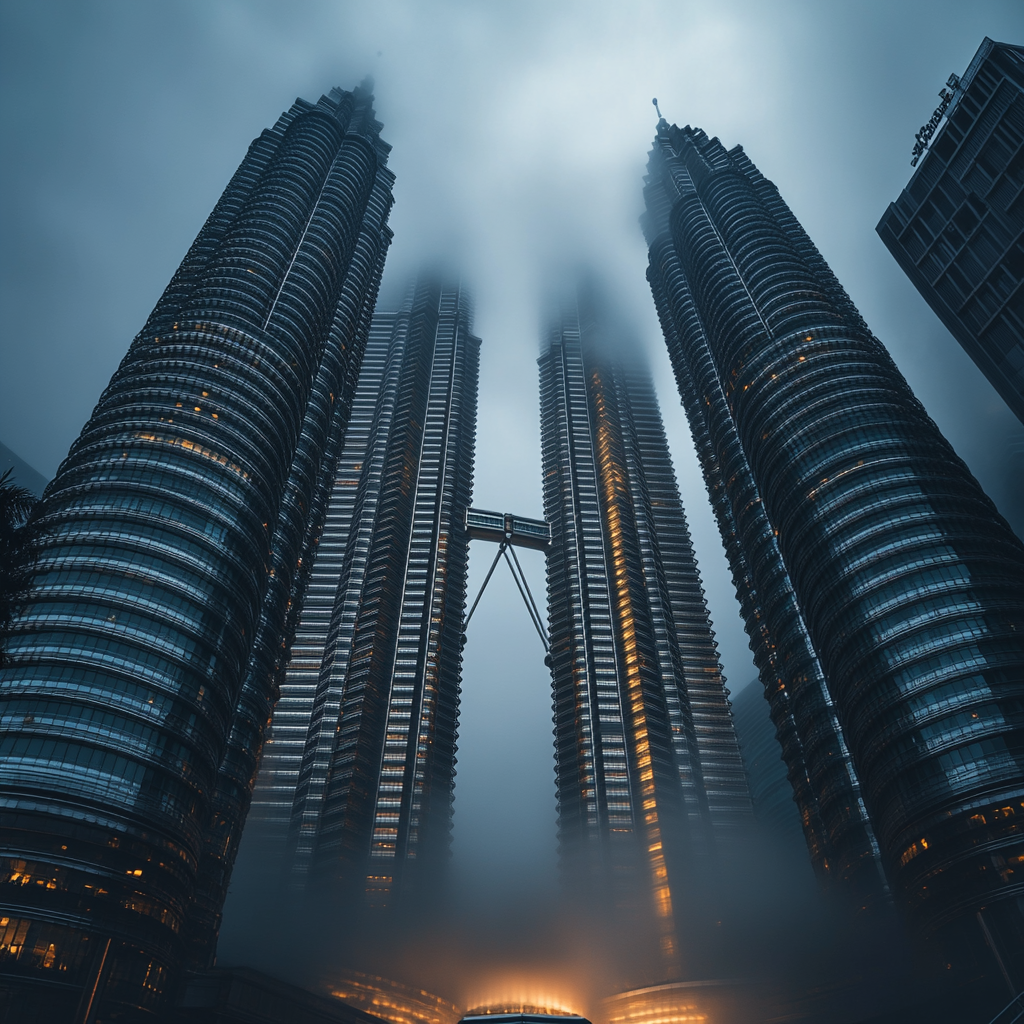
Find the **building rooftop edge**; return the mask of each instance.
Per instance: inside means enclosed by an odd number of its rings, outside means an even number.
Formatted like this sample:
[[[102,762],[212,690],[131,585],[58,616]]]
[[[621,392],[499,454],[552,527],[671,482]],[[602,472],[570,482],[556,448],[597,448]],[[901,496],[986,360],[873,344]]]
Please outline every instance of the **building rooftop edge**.
[[[934,143],[956,111],[963,96],[972,83],[984,61],[999,47],[1024,53],[1024,45],[999,42],[985,36],[960,79],[958,88],[954,91],[954,97],[912,173],[903,190],[909,189],[921,172]]]

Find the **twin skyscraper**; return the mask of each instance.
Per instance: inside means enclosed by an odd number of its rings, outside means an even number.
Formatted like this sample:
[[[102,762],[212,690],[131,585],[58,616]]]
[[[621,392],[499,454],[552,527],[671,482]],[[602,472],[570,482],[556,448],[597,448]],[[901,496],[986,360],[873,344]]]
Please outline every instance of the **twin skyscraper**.
[[[454,790],[480,351],[463,285],[422,274],[395,310],[374,309],[388,249],[392,178],[367,84],[294,106],[255,141],[42,499],[33,585],[12,629],[0,678],[0,983],[17,1012],[61,1019],[149,1019],[166,1005],[185,970],[210,966],[228,883],[247,816],[294,907],[326,904],[352,921],[436,894],[448,855]],[[1024,978],[1024,548],[924,411],[774,187],[739,149],[660,120],[645,182],[651,287],[813,863],[827,887],[872,914],[896,906],[966,973]],[[693,977],[714,916],[720,875],[741,869],[752,823],[748,790],[713,634],[651,377],[636,341],[586,280],[553,310],[539,360],[543,484],[560,853],[568,897],[625,936],[663,980]]]
[[[397,312],[375,312],[325,520],[255,792],[251,820],[262,841],[271,872],[298,901],[339,898],[343,908],[385,907],[404,902],[439,882],[448,854],[453,796],[468,553],[464,523],[472,488],[480,340],[471,334],[472,309],[465,291],[420,279]]]

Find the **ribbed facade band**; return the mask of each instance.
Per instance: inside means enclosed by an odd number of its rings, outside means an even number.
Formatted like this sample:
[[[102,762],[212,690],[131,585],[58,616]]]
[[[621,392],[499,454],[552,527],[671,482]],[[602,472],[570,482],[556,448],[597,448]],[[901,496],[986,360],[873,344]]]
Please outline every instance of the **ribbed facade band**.
[[[0,903],[0,972],[8,988],[30,979],[43,1012],[59,1020],[76,1004],[113,1021],[158,1008],[183,961],[205,965],[211,959],[223,900],[308,558],[319,532],[387,247],[392,181],[367,87],[333,92],[314,105],[300,100],[253,144],[45,494],[40,523],[43,540],[29,601],[15,623],[10,666],[0,672]]]
[[[1012,945],[1019,896],[1024,895],[1024,843],[1017,824],[1024,809],[1024,548],[933,424],[782,199],[738,146],[730,151],[700,131],[659,123],[646,183],[649,279],[731,566],[748,631],[816,868],[861,905],[887,900],[887,887],[929,932],[953,923],[980,936],[977,911]]]
[[[253,815],[272,855],[280,857],[290,890],[321,902],[329,894],[384,907],[405,896],[422,897],[448,861],[468,550],[463,521],[471,497],[480,341],[471,334],[472,309],[466,291],[422,279],[399,311],[375,313],[346,441],[335,479],[327,517],[255,793]]]
[[[694,939],[696,891],[717,849],[725,848],[750,819],[750,803],[716,648],[652,382],[639,354],[602,320],[591,292],[583,287],[553,325],[539,361],[545,513],[553,534],[547,561],[550,634],[554,697],[560,853],[566,883],[586,902],[606,902],[624,922],[655,921],[665,977],[687,970],[680,938]]]

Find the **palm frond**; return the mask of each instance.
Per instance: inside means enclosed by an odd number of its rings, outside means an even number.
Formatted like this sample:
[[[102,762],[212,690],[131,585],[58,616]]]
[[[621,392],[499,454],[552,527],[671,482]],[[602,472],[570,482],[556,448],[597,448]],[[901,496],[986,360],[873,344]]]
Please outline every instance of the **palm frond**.
[[[0,476],[0,530],[13,530],[22,526],[29,518],[37,500],[31,491],[14,483],[12,476],[13,470],[9,469]]]
[[[0,475],[0,665],[5,663],[6,638],[12,623],[28,592],[36,557],[36,529],[31,517],[37,501],[30,491],[15,484],[11,478],[13,472],[9,470]]]

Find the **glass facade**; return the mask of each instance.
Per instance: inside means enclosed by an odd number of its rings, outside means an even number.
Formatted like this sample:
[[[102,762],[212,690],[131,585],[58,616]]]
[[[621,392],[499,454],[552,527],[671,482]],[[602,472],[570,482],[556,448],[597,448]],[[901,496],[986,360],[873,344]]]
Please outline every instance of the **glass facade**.
[[[861,905],[886,902],[889,885],[924,929],[965,928],[980,935],[977,912],[1012,933],[1023,883],[1024,843],[1017,823],[1024,812],[1024,549],[916,399],[778,193],[737,146],[729,151],[699,130],[660,121],[649,159],[644,226],[650,248],[649,277],[758,666],[815,866]]]
[[[799,815],[793,799],[793,790],[789,783],[786,766],[781,757],[780,747],[763,693],[763,686],[756,680],[732,698],[732,709],[756,818],[765,833],[798,849],[804,843]]]
[[[1024,47],[993,42],[986,38],[955,90],[953,102],[907,187],[878,223],[878,234],[919,291],[1019,418],[1024,422]]]
[[[422,279],[399,310],[374,315],[345,445],[336,473],[327,516],[254,795],[253,819],[281,859],[292,889],[301,892],[308,885],[318,901],[329,891],[351,901],[360,892],[370,906],[388,906],[403,892],[424,891],[424,875],[435,878],[447,860],[451,822],[468,545],[464,522],[472,487],[480,340],[471,334],[472,309],[466,291]]]
[[[750,802],[713,635],[652,383],[639,353],[604,321],[590,288],[581,288],[553,325],[539,359],[545,516],[551,528],[548,568],[549,632],[553,675],[560,852],[565,882],[587,902],[595,898],[641,919],[655,921],[665,973],[679,972],[682,954],[679,934],[694,923],[695,891],[712,858],[750,819]]]
[[[314,104],[300,100],[255,141],[103,395],[43,499],[41,547],[29,601],[15,623],[8,666],[0,672],[0,973],[22,1003],[63,990],[68,1005],[113,1021],[158,1007],[181,963],[210,961],[227,884],[304,569],[319,531],[388,242],[392,182],[367,86],[334,92]]]

